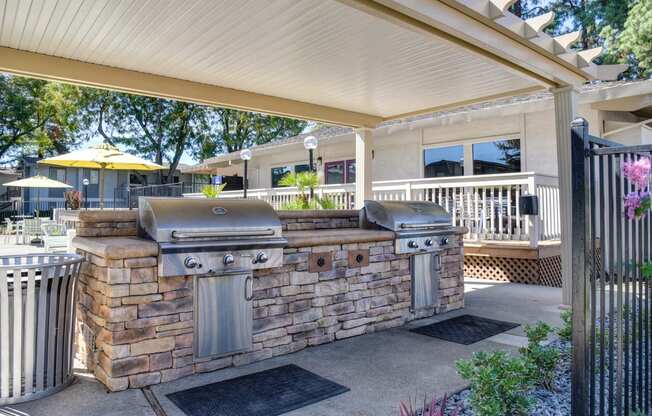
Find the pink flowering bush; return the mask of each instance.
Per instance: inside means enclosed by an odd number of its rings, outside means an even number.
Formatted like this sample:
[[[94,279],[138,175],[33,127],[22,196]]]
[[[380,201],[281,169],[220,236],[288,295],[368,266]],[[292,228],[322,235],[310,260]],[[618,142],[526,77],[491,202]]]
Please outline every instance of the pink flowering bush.
[[[635,161],[623,163],[623,173],[630,182],[634,183],[637,189],[643,189],[647,188],[649,183],[652,164],[650,158],[646,157],[643,157]]]
[[[635,190],[627,194],[624,198],[624,204],[625,214],[629,220],[639,219],[652,207],[652,203],[648,189],[650,180],[650,176],[652,168],[652,163],[649,157],[643,157],[634,161],[624,163],[622,171],[624,176],[635,186]]]

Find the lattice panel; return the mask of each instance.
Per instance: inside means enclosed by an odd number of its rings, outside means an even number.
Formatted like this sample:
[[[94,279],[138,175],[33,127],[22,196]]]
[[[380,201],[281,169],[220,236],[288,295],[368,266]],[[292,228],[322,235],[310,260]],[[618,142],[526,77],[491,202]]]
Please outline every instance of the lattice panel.
[[[561,287],[561,261],[559,256],[552,257],[536,260],[526,259],[495,257],[491,257],[464,255],[464,273],[465,277],[470,277],[491,280],[559,287]]]
[[[561,256],[554,256],[550,257],[539,259],[541,285],[545,286],[558,287],[562,287]]]

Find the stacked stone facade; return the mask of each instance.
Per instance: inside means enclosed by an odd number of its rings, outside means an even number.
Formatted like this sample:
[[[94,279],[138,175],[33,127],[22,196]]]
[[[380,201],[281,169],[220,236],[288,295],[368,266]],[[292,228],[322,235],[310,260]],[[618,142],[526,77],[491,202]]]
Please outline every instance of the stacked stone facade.
[[[118,209],[120,210],[58,210],[55,214],[55,219],[66,224],[68,229],[76,229],[76,236],[93,237],[137,236],[137,220],[138,210]]]
[[[101,253],[94,247],[84,248],[91,239],[76,239],[78,250],[85,258],[80,277],[78,311],[78,354],[101,381],[112,391],[136,388],[168,381],[192,374],[245,364],[298,351],[304,348],[398,326],[417,317],[410,310],[410,269],[409,255],[395,255],[393,240],[335,245],[285,248],[283,267],[254,271],[254,296],[253,351],[215,359],[193,360],[193,277],[183,276],[158,278],[155,244],[144,240],[117,238],[100,240],[110,247]],[[440,290],[441,303],[437,310],[421,311],[418,318],[463,307],[462,253],[456,236],[455,246],[444,253]],[[333,254],[333,270],[315,273],[308,272],[308,257],[315,252]],[[369,265],[361,268],[348,264],[348,250],[369,250]],[[102,255],[110,252],[121,255]],[[126,248],[126,241],[134,245]]]
[[[357,210],[323,210],[319,211],[278,211],[281,220],[283,231],[317,230],[345,228],[357,228],[359,223],[359,216]]]

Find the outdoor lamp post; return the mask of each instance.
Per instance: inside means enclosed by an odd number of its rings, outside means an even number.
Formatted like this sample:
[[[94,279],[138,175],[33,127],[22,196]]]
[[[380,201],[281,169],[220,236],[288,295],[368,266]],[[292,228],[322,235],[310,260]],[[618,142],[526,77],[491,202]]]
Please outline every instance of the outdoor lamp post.
[[[305,137],[304,142],[304,147],[308,150],[309,154],[309,169],[311,172],[315,172],[314,160],[313,155],[313,151],[317,148],[318,142],[317,138],[313,135]],[[311,186],[310,191],[310,195],[311,201],[314,197],[314,190]]]
[[[243,184],[243,194],[244,198],[247,198],[247,191],[248,169],[248,162],[252,157],[252,151],[249,149],[242,149],[240,153],[240,158],[244,161]]]
[[[84,207],[87,211],[88,205],[88,191],[87,193],[88,186],[90,182],[88,178],[84,178],[82,182],[84,189]]]

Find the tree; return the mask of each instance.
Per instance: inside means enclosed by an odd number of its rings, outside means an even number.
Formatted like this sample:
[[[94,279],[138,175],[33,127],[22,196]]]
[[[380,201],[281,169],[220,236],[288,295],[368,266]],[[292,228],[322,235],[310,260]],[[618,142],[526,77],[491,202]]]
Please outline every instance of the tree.
[[[652,0],[622,0],[618,1],[606,0],[519,0],[511,8],[512,12],[525,19],[550,11],[555,12],[555,20],[545,31],[552,36],[555,36],[572,31],[580,30],[581,34],[577,47],[582,50],[603,46],[606,50],[596,62],[605,64],[626,63],[631,67],[623,76],[627,78],[636,78],[650,75],[652,48],[652,5]]]
[[[74,86],[15,76],[0,74],[0,162],[9,163],[25,155],[35,155],[43,157],[66,152],[80,140],[79,106],[80,90]]]
[[[191,142],[197,141],[207,129],[206,120],[206,107],[195,104],[178,101],[125,94],[124,93],[90,90],[85,92],[86,123],[94,125],[96,131],[110,144],[126,146],[128,150],[162,165],[166,163],[170,166],[166,174],[160,171],[160,183],[167,183],[171,181],[183,154]]]
[[[263,114],[218,108],[210,108],[207,114],[207,123],[210,129],[205,135],[198,136],[193,147],[193,154],[200,161],[220,153],[229,153],[256,145],[267,143],[273,140],[295,136],[303,131],[309,123],[304,121],[267,115]]]
[[[645,78],[652,76],[652,0],[638,0],[631,7],[621,30],[620,30],[609,25],[604,28],[602,34],[607,40],[607,51],[614,61],[630,64],[630,76]]]

